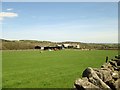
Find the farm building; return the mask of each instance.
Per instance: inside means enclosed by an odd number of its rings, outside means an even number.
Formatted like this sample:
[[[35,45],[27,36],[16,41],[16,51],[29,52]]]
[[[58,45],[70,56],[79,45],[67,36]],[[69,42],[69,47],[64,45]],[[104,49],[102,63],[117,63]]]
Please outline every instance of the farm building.
[[[35,49],[41,49],[41,47],[39,46],[35,46]]]
[[[61,50],[63,48],[58,46],[52,47],[47,46],[49,47],[44,47],[44,50]]]
[[[64,49],[65,48],[67,48],[71,45],[69,44],[63,44]]]
[[[75,47],[79,49],[80,47],[80,45],[78,45]]]
[[[80,47],[80,45],[78,44],[63,44],[63,47],[66,48],[75,48],[79,49]]]
[[[50,46],[35,46],[35,49],[48,50],[60,50],[66,48],[67,48],[71,49],[69,48],[74,49],[79,49],[81,47],[77,44],[57,44],[59,45],[54,46],[56,45],[52,46],[54,45]]]

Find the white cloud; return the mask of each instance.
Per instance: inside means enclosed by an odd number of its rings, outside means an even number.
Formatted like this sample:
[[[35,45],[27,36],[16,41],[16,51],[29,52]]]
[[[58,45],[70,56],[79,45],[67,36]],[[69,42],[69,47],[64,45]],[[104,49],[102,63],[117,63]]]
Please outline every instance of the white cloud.
[[[2,19],[4,18],[0,17],[0,21],[4,20]]]
[[[17,17],[19,15],[17,13],[9,12],[0,12],[0,21],[4,20],[4,18],[10,18]]]
[[[5,10],[10,11],[14,9],[12,8],[9,8]]]

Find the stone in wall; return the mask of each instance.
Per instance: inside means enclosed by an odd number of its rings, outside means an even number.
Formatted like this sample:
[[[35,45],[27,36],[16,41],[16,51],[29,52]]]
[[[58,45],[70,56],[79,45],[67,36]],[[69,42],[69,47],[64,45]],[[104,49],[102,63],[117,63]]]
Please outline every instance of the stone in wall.
[[[110,60],[110,61],[104,64],[99,68],[93,68],[89,67],[84,70],[82,76],[82,78],[78,78],[74,83],[75,88],[78,90],[91,90],[89,89],[94,90],[92,89],[99,90],[104,90],[102,89],[109,90],[120,90],[120,55],[116,55],[118,56],[115,56],[115,58]]]

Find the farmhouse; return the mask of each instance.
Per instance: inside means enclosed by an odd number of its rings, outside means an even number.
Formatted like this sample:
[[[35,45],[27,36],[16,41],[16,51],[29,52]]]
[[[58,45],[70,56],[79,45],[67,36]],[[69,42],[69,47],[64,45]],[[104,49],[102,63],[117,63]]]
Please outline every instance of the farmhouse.
[[[67,48],[71,45],[69,44],[63,44],[64,49],[65,48]]]
[[[66,48],[74,48],[79,49],[80,47],[80,45],[78,44],[63,44],[63,47]]]

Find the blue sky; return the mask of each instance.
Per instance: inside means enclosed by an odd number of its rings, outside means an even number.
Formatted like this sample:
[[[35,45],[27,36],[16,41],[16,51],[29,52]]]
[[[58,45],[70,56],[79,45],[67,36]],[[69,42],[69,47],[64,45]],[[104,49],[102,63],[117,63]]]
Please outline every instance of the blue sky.
[[[2,5],[2,10],[0,20],[3,27],[2,32],[2,38],[7,39],[18,40],[22,39],[37,40],[56,41],[54,42],[65,41],[73,41],[93,43],[114,43],[118,42],[118,3],[104,3],[106,2],[100,3],[95,2],[85,3],[79,2],[73,3],[65,2],[57,3],[49,2],[51,3],[33,2],[4,2]]]

